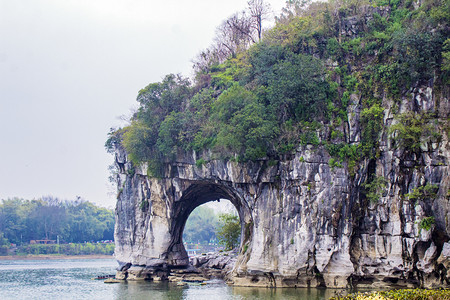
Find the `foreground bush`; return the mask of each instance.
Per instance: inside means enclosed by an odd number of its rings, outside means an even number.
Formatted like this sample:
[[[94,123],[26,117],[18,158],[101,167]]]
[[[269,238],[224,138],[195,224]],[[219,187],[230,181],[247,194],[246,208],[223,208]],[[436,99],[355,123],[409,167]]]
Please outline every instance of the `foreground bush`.
[[[386,300],[443,300],[450,299],[450,290],[446,289],[431,290],[419,289],[401,289],[397,290],[383,291],[360,293],[356,293],[348,295],[344,297],[335,297],[329,299],[331,300]]]

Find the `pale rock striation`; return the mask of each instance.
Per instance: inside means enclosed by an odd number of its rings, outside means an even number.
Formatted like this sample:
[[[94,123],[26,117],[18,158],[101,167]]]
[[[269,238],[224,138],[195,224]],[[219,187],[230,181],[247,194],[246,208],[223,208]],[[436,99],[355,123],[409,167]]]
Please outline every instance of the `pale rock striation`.
[[[189,214],[198,206],[206,202],[227,199],[231,201],[238,211],[242,227],[241,243],[234,267],[226,273],[228,283],[245,286],[294,287],[403,286],[445,287],[450,285],[450,182],[448,130],[442,124],[448,123],[450,108],[447,89],[435,91],[432,82],[425,86],[414,87],[400,99],[394,101],[387,98],[383,100],[384,114],[379,153],[376,158],[361,160],[354,170],[344,162],[342,166],[330,165],[330,155],[323,146],[301,145],[295,152],[276,161],[262,160],[243,163],[214,159],[211,153],[202,153],[205,164],[197,167],[198,153],[180,153],[174,162],[165,162],[163,176],[157,178],[148,176],[146,164],[135,166],[128,160],[126,151],[116,144],[115,163],[117,167],[118,194],[117,198],[115,238],[116,245],[115,256],[121,265],[116,277],[120,279],[135,280],[158,278],[164,280],[175,270],[195,273],[182,243],[182,232]],[[439,142],[423,143],[419,152],[393,147],[388,128],[399,121],[395,115],[409,111],[434,113],[442,136]],[[361,95],[353,94],[350,98],[348,121],[343,129],[348,144],[359,143],[361,139]],[[364,192],[364,184],[370,175],[386,178],[386,185],[375,204],[367,200]],[[436,187],[435,195],[427,199],[410,199],[407,194],[427,185]],[[357,35],[361,22],[348,18],[342,28],[342,35]],[[381,16],[390,12],[378,8],[367,8],[361,16],[367,19],[378,9]],[[428,230],[419,226],[425,218],[433,218],[433,222]]]
[[[233,269],[226,277],[233,285],[282,287],[293,286],[301,287],[314,286],[338,287],[357,286],[423,286],[427,287],[448,286],[450,261],[449,224],[449,138],[444,134],[440,143],[423,147],[419,153],[409,153],[405,150],[393,148],[386,133],[382,133],[381,151],[378,159],[362,161],[354,174],[350,173],[347,165],[332,168],[329,164],[330,156],[323,146],[302,146],[291,156],[275,162],[267,160],[243,163],[211,159],[200,167],[196,166],[196,153],[180,154],[175,163],[167,163],[163,178],[148,177],[145,165],[136,167],[129,162],[124,149],[118,146],[116,150],[117,178],[119,190],[116,212],[117,219],[115,233],[117,260],[122,263],[116,278],[132,280],[159,278],[166,279],[170,270],[188,267],[189,260],[182,242],[182,231],[189,214],[198,206],[206,202],[227,199],[233,203],[239,213],[242,226],[242,243]],[[370,203],[364,197],[362,185],[370,172],[387,179],[386,187],[377,203]],[[448,116],[448,99],[433,104],[433,90],[419,88],[421,105],[425,110],[435,106],[444,118]],[[405,195],[426,184],[437,186],[435,198],[426,200],[410,200]],[[435,221],[429,230],[419,228],[419,222],[430,215]],[[393,116],[388,108],[385,112],[385,124],[392,123]],[[355,121],[353,132],[361,131]],[[401,105],[414,105],[409,101],[403,101]],[[399,107],[407,111],[413,107]],[[415,100],[419,96],[411,95]]]

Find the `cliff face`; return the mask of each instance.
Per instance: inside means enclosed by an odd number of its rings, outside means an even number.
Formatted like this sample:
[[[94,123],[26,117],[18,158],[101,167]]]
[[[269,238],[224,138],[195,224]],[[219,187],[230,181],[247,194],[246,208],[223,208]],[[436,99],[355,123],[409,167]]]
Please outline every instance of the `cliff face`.
[[[147,165],[133,166],[120,142],[115,145],[118,190],[115,235],[117,260],[122,263],[117,278],[132,280],[168,277],[170,270],[188,268],[189,261],[182,243],[182,232],[189,214],[200,204],[225,198],[234,204],[239,214],[242,226],[240,250],[233,271],[226,277],[234,285],[292,287],[322,286],[331,287],[362,286],[408,286],[441,287],[450,285],[450,214],[449,139],[450,92],[444,81],[441,48],[437,47],[435,58],[428,60],[426,49],[435,37],[421,31],[422,38],[415,41],[415,29],[398,31],[395,38],[386,29],[390,19],[399,18],[399,10],[391,16],[391,8],[362,6],[355,12],[351,9],[334,11],[335,25],[331,25],[333,39],[321,34],[291,45],[296,55],[302,53],[321,59],[329,72],[329,84],[335,86],[336,98],[324,108],[334,119],[321,121],[320,128],[306,126],[304,132],[315,136],[290,154],[278,154],[278,160],[262,159],[245,163],[216,159],[213,153],[178,153],[175,159],[164,163],[162,175],[158,178],[147,176]],[[162,99],[153,99],[152,84],[140,93],[141,112],[136,115],[138,128],[128,127],[128,133],[139,132],[141,124],[153,135],[153,151],[157,146],[155,128],[160,128],[162,123],[152,122],[160,117]],[[217,101],[222,86],[209,81],[209,101]],[[258,83],[262,76],[233,91],[239,98]],[[356,155],[340,152],[340,160],[329,145],[346,147],[352,151],[365,151]],[[213,111],[202,114],[204,102],[193,112],[213,121]],[[290,134],[297,136],[310,120],[302,120]],[[130,137],[134,150],[149,146],[145,139],[136,145]],[[447,24],[441,21],[433,31],[440,30],[445,37]],[[285,94],[296,99],[287,84],[271,77],[271,81],[287,85]],[[294,60],[285,65],[277,65],[275,75],[281,76],[279,70],[293,65]],[[299,28],[299,35],[309,18],[289,28]],[[277,49],[279,42],[276,34],[269,43]],[[273,69],[254,69],[249,67],[257,75]],[[183,114],[168,114],[172,123]],[[260,48],[262,58],[274,56]],[[281,23],[279,30],[282,42],[285,29]],[[183,126],[200,120],[187,118]],[[171,152],[176,142],[164,144]],[[221,73],[211,73],[204,76],[219,78]],[[400,19],[392,29],[408,22]],[[192,103],[186,100],[181,107],[189,107]],[[288,83],[291,78],[285,74],[284,78]],[[295,144],[301,138],[294,136]],[[305,106],[314,104],[315,98]],[[422,48],[423,41],[430,42]],[[270,130],[263,130],[262,137]],[[232,99],[237,103],[243,99]]]
[[[393,146],[386,129],[382,134],[380,152],[376,159],[362,161],[352,170],[345,163],[341,166],[330,165],[330,156],[324,147],[308,145],[298,148],[294,155],[276,162],[265,160],[245,163],[217,160],[211,160],[199,167],[195,164],[197,158],[195,153],[179,155],[175,163],[166,163],[163,178],[148,177],[145,165],[136,168],[127,159],[127,155],[121,147],[116,148],[116,163],[119,173],[117,178],[119,190],[116,212],[116,259],[123,264],[116,277],[132,280],[164,276],[170,269],[187,266],[188,260],[181,238],[184,225],[190,213],[198,205],[223,198],[230,200],[238,210],[242,226],[242,242],[236,264],[228,279],[234,285],[257,286],[312,286],[343,287],[351,285],[392,286],[444,286],[450,284],[450,255],[449,146],[447,132],[442,127],[448,119],[449,103],[445,93],[434,91],[431,85],[413,89],[397,105],[385,98],[384,129],[398,122],[393,116],[394,105],[396,111],[435,111],[442,122],[438,127],[443,134],[440,142],[422,144],[420,150],[412,152]],[[349,142],[357,142],[361,131],[358,120],[360,96],[352,94],[353,110],[349,115]],[[378,188],[378,201],[368,201],[364,186],[369,175],[386,178],[385,184]],[[425,196],[426,187],[433,190]]]

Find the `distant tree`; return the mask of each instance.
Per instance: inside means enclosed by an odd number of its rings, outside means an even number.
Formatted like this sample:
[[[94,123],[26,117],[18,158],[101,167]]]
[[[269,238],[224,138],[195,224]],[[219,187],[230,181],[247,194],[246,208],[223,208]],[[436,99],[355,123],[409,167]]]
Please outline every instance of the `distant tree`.
[[[5,238],[4,237],[3,233],[0,232],[0,255],[6,255],[9,248],[9,241]]]
[[[14,198],[12,199],[2,200],[0,207],[0,230],[4,235],[5,238],[9,240],[10,243],[20,244],[23,236],[26,234],[26,217],[29,212],[30,206],[23,205],[23,200],[18,198]]]
[[[245,12],[240,13],[236,13],[224,21],[217,29],[215,38],[217,55],[220,62],[224,61],[230,57],[236,57],[237,54],[247,49],[248,47],[254,40],[252,36],[252,26],[251,19],[247,16]]]
[[[187,242],[199,242],[204,243],[216,238],[215,229],[218,223],[218,218],[213,209],[203,206],[199,206],[191,213],[186,223],[185,228],[183,232],[183,240]]]
[[[249,1],[248,2],[248,10],[250,14],[251,20],[251,26],[255,31],[256,29],[256,34],[259,42],[260,40],[261,42],[263,27],[262,29],[263,21],[266,20],[270,12],[270,6],[262,0],[251,0]]]
[[[132,123],[124,131],[124,136],[123,144],[127,151],[130,155],[130,159],[135,162],[153,160],[154,163],[159,162],[168,150],[172,153],[177,151],[173,149],[178,143],[180,125],[177,118],[177,113],[183,108],[182,104],[191,96],[190,84],[189,80],[179,75],[170,74],[165,77],[162,82],[150,84],[139,92],[137,99],[141,106],[132,119]],[[162,131],[160,135],[154,133]]]
[[[193,68],[198,73],[206,73],[215,64],[221,63],[230,57],[235,58],[237,54],[246,50],[251,45],[262,39],[263,21],[266,20],[270,12],[270,6],[262,0],[249,0],[247,10],[240,12],[234,14],[224,21],[216,30],[216,34],[213,45],[207,49],[201,52],[197,56],[193,61]]]
[[[105,208],[98,207],[91,203],[83,200],[71,201],[62,201],[54,197],[48,196],[38,200],[9,199],[0,201],[0,235],[12,243],[18,244],[27,243],[31,240],[36,240],[45,239],[56,240],[58,236],[61,241],[72,242],[77,242],[105,240],[112,240],[114,228],[114,215],[113,211]]]
[[[286,1],[286,5],[282,10],[282,14],[278,17],[275,19],[279,22],[285,22],[294,16],[298,16],[302,14],[306,8],[311,2],[311,0],[288,0]]]
[[[36,201],[35,202],[35,206],[28,217],[29,229],[35,229],[36,233],[35,238],[40,239],[56,239],[58,235],[62,236],[66,230],[67,218],[66,209],[62,202],[57,198],[48,196]]]
[[[240,236],[241,228],[238,216],[230,214],[220,214],[219,217],[219,225],[217,229],[217,237],[220,243],[224,245],[226,249],[231,250],[238,246]]]

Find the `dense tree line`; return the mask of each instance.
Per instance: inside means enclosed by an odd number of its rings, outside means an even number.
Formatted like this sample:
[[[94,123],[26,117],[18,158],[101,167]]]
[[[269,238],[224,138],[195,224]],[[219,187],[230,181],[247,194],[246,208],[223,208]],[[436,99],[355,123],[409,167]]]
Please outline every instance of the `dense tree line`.
[[[32,240],[58,240],[62,243],[82,243],[88,241],[113,240],[114,236],[114,224],[115,220],[113,211],[109,209],[98,207],[91,203],[83,200],[71,201],[62,201],[53,197],[43,197],[42,199],[34,200],[26,200],[17,198],[4,200],[0,201],[0,243],[4,244],[13,243],[18,245],[27,244]]]
[[[204,206],[199,206],[191,213],[186,223],[183,234],[183,241],[189,243],[195,243],[206,244],[212,242],[216,242],[222,245],[227,249],[232,249],[238,246],[241,232],[241,227],[238,216],[232,213],[224,213],[218,214],[211,208]]]
[[[121,143],[126,149],[131,160],[137,164],[144,162],[148,164],[149,175],[159,176],[164,163],[171,162],[181,151],[197,151],[197,167],[210,159],[225,159],[242,161],[263,159],[274,162],[293,152],[300,145],[324,145],[332,157],[330,167],[342,167],[345,162],[351,173],[361,159],[376,159],[380,151],[380,140],[382,131],[389,135],[394,144],[410,152],[420,151],[420,143],[439,142],[443,134],[437,129],[436,114],[424,114],[417,111],[406,114],[394,113],[397,120],[410,125],[384,128],[383,119],[385,109],[383,99],[393,99],[397,104],[411,87],[426,84],[431,80],[438,91],[448,87],[450,76],[449,0],[424,0],[417,5],[411,0],[353,0],[317,2],[290,0],[274,26],[260,35],[261,39],[250,40],[238,34],[246,26],[242,16],[234,15],[219,28],[215,44],[203,52],[194,63],[196,73],[193,82],[178,75],[168,75],[160,82],[151,84],[139,91],[137,99],[140,105],[127,127],[112,131],[106,145],[111,150],[115,143]],[[355,98],[359,100],[361,136],[359,141],[350,141],[348,129]],[[236,46],[224,56],[216,44],[229,40]],[[346,27],[349,19],[358,21],[355,32]]]
[[[204,206],[199,206],[191,213],[185,225],[183,233],[183,241],[190,243],[199,243],[203,244],[211,242],[216,240],[216,232],[218,224],[218,217],[214,210],[208,207]]]

